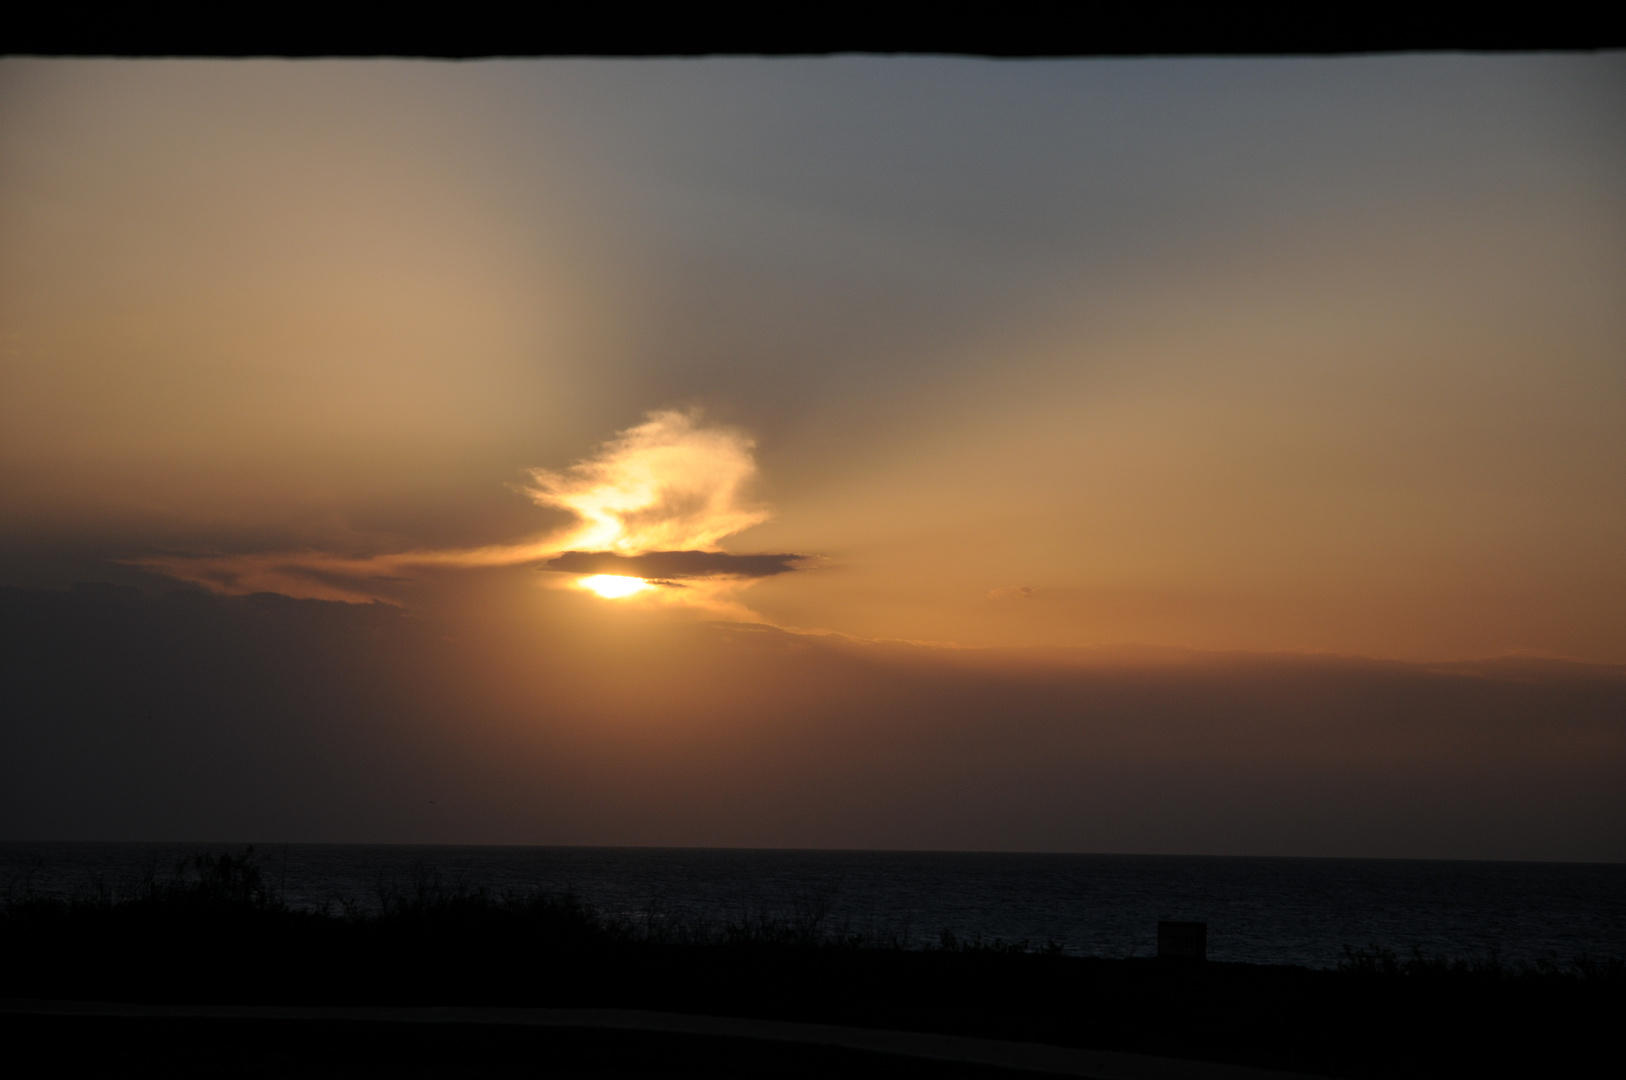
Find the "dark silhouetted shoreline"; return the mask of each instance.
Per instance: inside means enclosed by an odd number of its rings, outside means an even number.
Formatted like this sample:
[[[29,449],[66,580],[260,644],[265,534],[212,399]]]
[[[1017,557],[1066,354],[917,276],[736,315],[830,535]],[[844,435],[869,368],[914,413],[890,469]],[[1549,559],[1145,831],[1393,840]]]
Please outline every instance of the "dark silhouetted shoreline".
[[[200,855],[170,879],[152,878],[126,895],[91,889],[70,900],[10,896],[0,923],[5,961],[0,997],[54,1000],[257,1005],[520,1006],[649,1010],[923,1032],[1184,1058],[1335,1076],[1444,1076],[1491,1068],[1549,1073],[1594,1057],[1626,1000],[1626,967],[1618,960],[1522,965],[1352,951],[1338,970],[1226,963],[1068,957],[1053,946],[943,938],[932,948],[905,948],[894,940],[826,930],[817,916],[751,919],[721,924],[637,922],[604,916],[565,894],[447,887],[430,877],[383,890],[374,912],[340,904],[321,911],[294,910],[269,887],[252,857]],[[68,1033],[96,1024],[122,1026],[119,1037],[91,1041],[129,1047],[196,1022],[58,1018],[28,1031]]]

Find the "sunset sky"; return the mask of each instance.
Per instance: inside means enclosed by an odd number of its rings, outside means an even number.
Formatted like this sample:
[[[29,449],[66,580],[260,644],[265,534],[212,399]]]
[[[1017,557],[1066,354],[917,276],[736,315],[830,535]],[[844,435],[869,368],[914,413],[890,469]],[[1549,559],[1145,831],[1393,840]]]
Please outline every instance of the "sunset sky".
[[[1025,61],[928,57],[485,62],[0,60],[0,570],[9,658],[0,833],[10,838],[271,839],[912,847],[1626,859],[1626,55]]]

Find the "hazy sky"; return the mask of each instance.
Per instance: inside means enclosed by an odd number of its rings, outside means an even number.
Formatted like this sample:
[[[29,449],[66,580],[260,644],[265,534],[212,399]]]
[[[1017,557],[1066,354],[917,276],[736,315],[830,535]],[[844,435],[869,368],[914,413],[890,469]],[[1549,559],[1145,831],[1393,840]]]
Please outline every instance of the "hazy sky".
[[[275,838],[723,843],[1626,858],[1626,580],[1626,55],[1058,61],[880,58],[491,62],[0,61],[0,586],[62,591],[80,580],[141,587],[140,618],[83,599],[8,592],[7,630],[57,682],[12,665],[8,732],[15,773],[0,830],[15,836],[200,836],[210,820]],[[321,748],[306,719],[266,706],[259,675],[200,675],[163,592],[283,593],[356,664],[332,671],[279,637],[290,683],[348,701],[349,749]],[[222,703],[252,701],[263,756],[231,742],[253,776],[167,811],[142,794],[187,786],[111,747],[182,723],[192,761]],[[152,635],[148,668],[215,688],[164,720],[142,690],[79,692],[88,656],[128,666],[118,635]],[[421,762],[456,760],[468,816],[432,827],[415,818]],[[390,727],[407,667],[451,710]],[[223,625],[251,625],[268,601],[208,600]],[[258,784],[263,815],[221,809]]]

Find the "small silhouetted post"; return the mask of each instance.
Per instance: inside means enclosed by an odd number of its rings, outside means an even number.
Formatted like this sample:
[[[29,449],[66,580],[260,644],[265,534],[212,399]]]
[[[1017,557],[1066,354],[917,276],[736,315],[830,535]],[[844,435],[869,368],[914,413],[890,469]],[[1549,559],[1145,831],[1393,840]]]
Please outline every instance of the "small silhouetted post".
[[[1157,939],[1158,944],[1157,955],[1161,958],[1201,961],[1206,960],[1206,946],[1207,928],[1205,922],[1159,921]]]

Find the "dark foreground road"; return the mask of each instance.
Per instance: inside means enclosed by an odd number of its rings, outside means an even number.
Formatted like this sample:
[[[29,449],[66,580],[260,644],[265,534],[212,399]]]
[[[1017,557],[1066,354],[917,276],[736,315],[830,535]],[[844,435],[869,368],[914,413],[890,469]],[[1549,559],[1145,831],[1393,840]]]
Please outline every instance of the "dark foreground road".
[[[34,1060],[40,1070],[62,1075],[201,1077],[513,1077],[597,1080],[666,1077],[898,1078],[902,1080],[991,1080],[1043,1074],[1092,1077],[1101,1080],[1289,1080],[1292,1075],[1229,1065],[918,1033],[623,1010],[411,1009],[150,1006],[12,1000],[0,1003],[0,1034],[13,1059]]]

